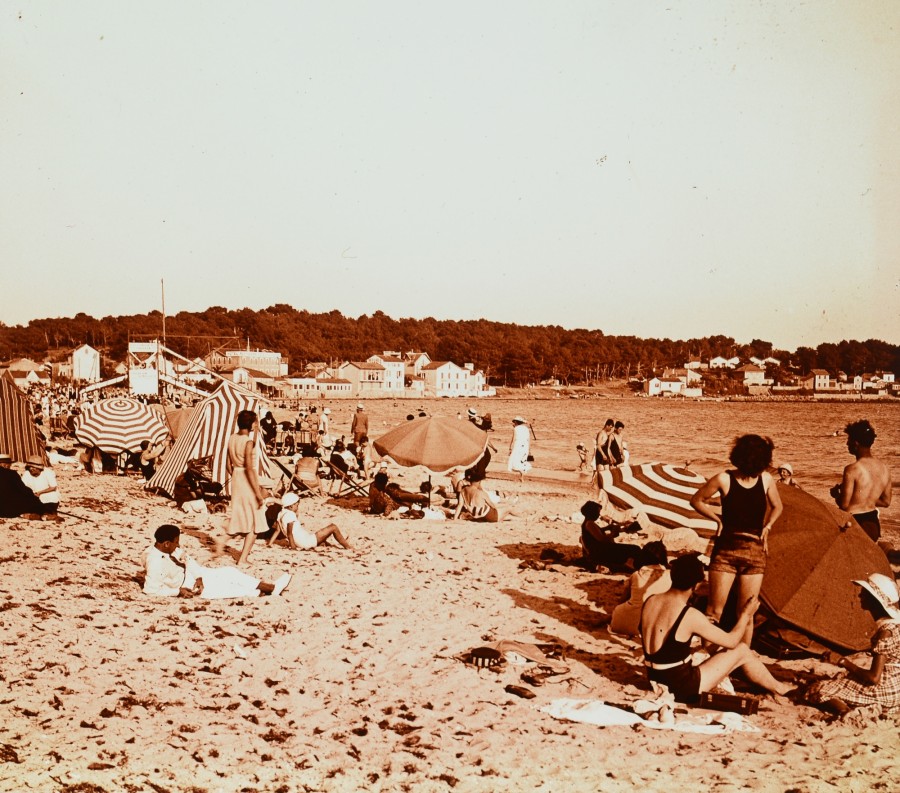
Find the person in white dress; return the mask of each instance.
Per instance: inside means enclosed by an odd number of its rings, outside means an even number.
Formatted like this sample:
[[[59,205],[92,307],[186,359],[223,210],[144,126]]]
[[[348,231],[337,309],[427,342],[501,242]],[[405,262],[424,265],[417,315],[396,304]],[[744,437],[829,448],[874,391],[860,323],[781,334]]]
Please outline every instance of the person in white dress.
[[[519,482],[524,480],[524,474],[531,470],[530,453],[530,429],[525,419],[517,415],[513,420],[513,435],[510,447],[507,469],[512,473],[518,473]]]

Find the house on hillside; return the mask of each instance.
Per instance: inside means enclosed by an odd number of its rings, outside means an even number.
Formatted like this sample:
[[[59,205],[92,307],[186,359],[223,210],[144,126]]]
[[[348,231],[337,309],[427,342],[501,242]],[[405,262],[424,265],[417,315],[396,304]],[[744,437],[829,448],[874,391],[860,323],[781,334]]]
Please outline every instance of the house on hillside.
[[[346,361],[339,366],[337,372],[337,378],[349,381],[352,385],[352,395],[362,397],[378,397],[384,395],[384,386],[386,369],[381,363],[370,361]]]
[[[322,396],[329,397],[349,397],[353,396],[353,383],[346,379],[324,376],[317,379],[318,388]]]
[[[721,369],[728,368],[728,360],[722,356],[717,356],[710,359],[709,364],[709,369]]]
[[[821,369],[812,369],[806,377],[801,378],[801,384],[803,388],[816,392],[821,391],[826,391],[831,389],[831,378],[828,371]]]
[[[405,383],[405,362],[398,352],[390,351],[384,351],[381,355],[376,354],[369,357],[366,362],[379,364],[384,368],[383,391],[384,395],[403,395]]]
[[[71,353],[71,378],[76,383],[89,383],[98,382],[101,378],[101,361],[99,351],[86,344],[82,344]]]
[[[279,387],[282,394],[285,398],[304,399],[314,399],[319,397],[320,393],[319,385],[315,377],[303,376],[296,374],[279,380]]]
[[[430,357],[427,353],[411,351],[405,353],[403,357],[405,365],[405,376],[407,380],[413,378],[420,376],[423,368],[432,362]]]
[[[459,397],[468,395],[468,389],[469,371],[450,361],[436,361],[423,366],[421,372],[425,385],[425,395],[439,397]]]
[[[748,364],[735,368],[731,373],[732,377],[741,381],[744,386],[762,386],[766,384],[765,379],[765,368],[754,364]]]
[[[205,363],[208,368],[217,372],[223,370],[227,367],[236,367],[246,369],[252,369],[272,378],[287,376],[288,372],[288,362],[280,353],[268,350],[252,349],[248,348],[244,350],[227,350],[223,352],[214,352],[207,356]]]
[[[690,387],[695,385],[699,385],[702,381],[702,377],[698,370],[686,367],[682,368],[668,368],[664,370],[660,380],[670,380],[677,379],[682,381],[684,385]]]
[[[674,377],[653,377],[644,381],[643,390],[648,396],[669,396],[682,395],[687,385],[681,379]]]

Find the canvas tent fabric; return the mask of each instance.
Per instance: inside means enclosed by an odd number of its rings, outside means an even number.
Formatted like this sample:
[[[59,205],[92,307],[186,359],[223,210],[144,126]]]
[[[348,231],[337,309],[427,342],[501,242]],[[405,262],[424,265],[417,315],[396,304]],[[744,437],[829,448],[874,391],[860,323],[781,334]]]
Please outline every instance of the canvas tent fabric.
[[[159,491],[173,498],[175,482],[187,469],[188,463],[192,460],[210,457],[210,465],[213,481],[223,485],[223,492],[230,494],[227,470],[227,445],[229,437],[237,430],[237,415],[242,410],[258,411],[260,400],[236,388],[224,380],[213,393],[194,407],[190,420],[154,475],[146,485],[146,489]],[[261,433],[257,433],[256,448],[259,464],[258,475],[272,479],[272,465],[266,453]]]
[[[885,554],[848,515],[797,488],[778,484],[784,511],[770,532],[768,561],[760,596],[762,604],[783,622],[829,646],[854,651],[868,649],[875,624],[868,612],[861,607],[860,587],[852,582],[877,572],[894,577]]]
[[[193,407],[185,408],[171,409],[165,410],[165,419],[169,427],[172,436],[177,440],[189,423],[194,411]]]
[[[24,462],[29,456],[38,455],[47,463],[44,440],[35,422],[32,404],[28,398],[15,384],[11,376],[6,371],[0,379],[0,452],[9,454],[14,462]]]

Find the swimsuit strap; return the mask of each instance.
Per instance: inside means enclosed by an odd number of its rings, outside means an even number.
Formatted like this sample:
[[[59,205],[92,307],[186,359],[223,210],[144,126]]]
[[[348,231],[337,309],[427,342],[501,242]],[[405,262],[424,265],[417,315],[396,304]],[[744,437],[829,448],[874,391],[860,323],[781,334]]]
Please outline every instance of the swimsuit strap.
[[[649,655],[656,655],[667,646],[670,638],[676,641],[674,638],[676,632],[683,618],[691,606],[687,603],[679,615],[666,634],[661,645],[655,653],[649,653]],[[647,649],[643,642],[642,624],[639,622],[639,630],[642,640],[642,646],[645,656],[648,655]]]

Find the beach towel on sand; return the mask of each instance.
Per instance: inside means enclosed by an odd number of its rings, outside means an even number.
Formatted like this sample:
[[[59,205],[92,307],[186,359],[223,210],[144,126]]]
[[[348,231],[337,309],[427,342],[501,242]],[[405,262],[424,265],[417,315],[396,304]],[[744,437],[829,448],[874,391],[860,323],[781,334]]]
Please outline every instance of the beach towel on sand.
[[[608,704],[599,700],[563,698],[554,700],[550,703],[537,709],[559,720],[565,720],[602,726],[630,726],[639,725],[654,729],[670,729],[679,731],[715,735],[734,731],[759,732],[757,728],[737,713],[729,712],[704,713],[693,711],[686,715],[678,714],[674,722],[666,723],[645,720],[640,716],[626,709]]]

